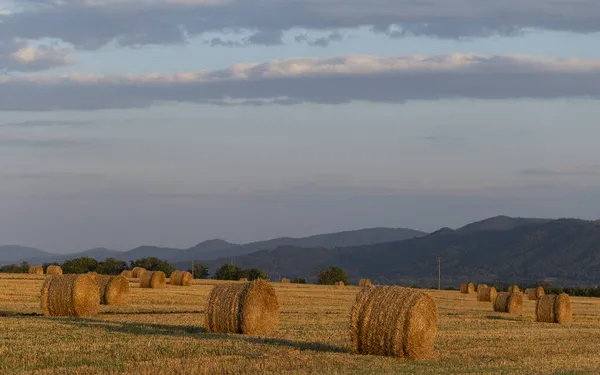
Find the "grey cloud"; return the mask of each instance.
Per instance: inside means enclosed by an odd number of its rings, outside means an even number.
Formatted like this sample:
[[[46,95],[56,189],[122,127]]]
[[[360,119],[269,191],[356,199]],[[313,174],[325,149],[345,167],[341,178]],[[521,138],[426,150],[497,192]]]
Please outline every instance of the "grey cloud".
[[[277,33],[295,28],[314,30],[346,29],[367,26],[391,36],[422,35],[441,38],[484,37],[497,34],[512,35],[528,28],[585,33],[600,32],[600,3],[596,0],[579,0],[574,4],[573,0],[505,0],[429,0],[425,1],[403,0],[243,0],[213,1],[208,4],[202,2],[161,0],[134,2],[100,1],[89,2],[79,0],[60,2],[42,2],[30,1],[24,11],[0,15],[0,39],[11,40],[16,37],[26,39],[57,38],[81,48],[96,49],[112,41],[122,45],[163,44],[184,43],[188,38],[211,32],[248,30],[256,33],[249,40],[254,43],[278,43]],[[398,30],[389,29],[397,24]]]
[[[207,41],[204,42],[212,47],[239,47],[244,46],[244,43],[238,41],[224,40],[220,38],[212,38],[211,40]]]
[[[282,38],[284,33],[280,30],[261,30],[256,32],[249,37],[245,39],[245,44],[256,45],[264,45],[268,46],[277,45],[283,44]]]
[[[324,59],[304,58],[277,60],[260,64],[241,64],[222,70],[156,75],[97,76],[75,75],[64,77],[30,76],[24,77],[0,77],[0,110],[47,110],[64,109],[87,110],[113,108],[147,107],[162,102],[184,102],[229,105],[250,105],[312,103],[336,104],[360,101],[387,103],[400,103],[410,100],[429,100],[462,98],[475,99],[506,99],[529,98],[544,99],[567,98],[600,98],[600,60],[542,58],[521,56],[491,56],[463,54],[434,56],[379,57],[371,56],[344,56]]]
[[[30,121],[12,122],[0,123],[0,127],[9,127],[24,128],[47,127],[60,126],[71,127],[75,127],[88,126],[94,123],[91,121],[87,121],[79,120],[81,121],[58,120],[28,120]]]
[[[20,138],[0,137],[0,148],[62,148],[85,147],[87,148],[92,147],[98,147],[103,145],[104,143],[96,140],[78,139],[56,138]]]
[[[313,39],[310,39],[306,34],[302,34],[295,37],[296,42],[301,43],[306,43],[311,46],[316,47],[327,47],[331,42],[344,41],[344,35],[339,32],[334,32],[329,35],[325,37],[321,37]]]
[[[105,176],[101,174],[88,173],[76,172],[58,172],[54,173],[44,172],[42,173],[29,173],[7,174],[2,175],[2,178],[14,179],[35,180],[57,180],[61,181],[70,180],[93,180],[100,179]]]

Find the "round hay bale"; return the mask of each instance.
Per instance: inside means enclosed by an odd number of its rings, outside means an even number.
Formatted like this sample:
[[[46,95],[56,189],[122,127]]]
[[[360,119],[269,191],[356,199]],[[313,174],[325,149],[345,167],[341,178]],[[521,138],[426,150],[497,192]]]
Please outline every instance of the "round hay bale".
[[[219,284],[214,287],[209,297],[206,310],[205,319],[207,330],[214,333],[236,333],[250,335],[263,335],[277,330],[280,306],[275,290],[267,281],[259,279],[251,282]]]
[[[339,287],[344,287],[345,285],[343,281],[338,281],[340,282],[336,282],[335,285]]]
[[[476,292],[479,293],[482,288],[488,288],[488,285],[486,284],[478,284],[477,287]]]
[[[363,288],[358,294],[352,307],[351,320],[351,335],[353,349],[360,354],[394,356],[414,360],[426,358],[432,351],[438,331],[438,311],[436,302],[431,296],[416,289],[394,286],[378,286],[370,288]]]
[[[571,322],[572,320],[572,308],[569,294],[563,293],[559,295],[545,295],[538,297],[536,304],[536,321],[540,322],[555,323],[561,324]]]
[[[95,278],[100,298],[100,303],[106,305],[123,305],[128,302],[129,294],[129,283],[125,277],[121,276],[114,276],[100,275]]]
[[[521,314],[523,310],[523,293],[516,293],[510,294],[506,292],[501,292],[497,294],[497,295],[493,305],[494,311],[498,312],[502,312],[514,314]]]
[[[518,293],[520,293],[520,289],[518,285],[511,285],[510,287],[509,285],[508,292],[509,294]]]
[[[536,293],[536,289],[534,288],[526,288],[524,292],[524,294],[527,298],[529,300],[537,300]]]
[[[169,278],[169,284],[172,285],[176,285],[176,279],[177,275],[182,271],[176,270],[172,272]]]
[[[245,278],[241,278],[237,281],[244,282],[248,282],[248,279],[244,277]]]
[[[49,265],[46,270],[46,274],[49,275],[62,275],[63,273],[63,271],[61,267],[57,265]]]
[[[281,281],[282,284],[289,284],[291,283],[290,279],[284,278],[282,278]]]
[[[543,287],[542,286],[538,286],[535,290],[535,291],[536,300],[541,296],[545,295],[545,291]]]
[[[467,285],[468,284],[464,283],[460,285],[460,293],[465,294],[467,294]]]
[[[191,272],[181,271],[178,270],[173,272],[170,276],[170,284],[176,286],[189,286],[192,284],[193,278]]]
[[[87,275],[53,275],[45,280],[41,292],[41,307],[45,316],[69,316],[73,317],[88,316],[98,314],[100,299],[96,282],[93,276]]]
[[[467,294],[471,294],[475,293],[475,288],[473,283],[468,283],[467,286]]]
[[[123,272],[122,270],[121,276],[125,277],[126,278],[133,278],[133,271],[129,270],[124,270]]]
[[[93,276],[94,277],[98,276],[98,273],[94,271],[90,271],[86,274]]]
[[[481,287],[477,293],[477,301],[482,302],[494,302],[496,298],[497,294],[497,291],[495,287]]]
[[[44,273],[44,271],[42,266],[31,266],[28,273],[31,274],[43,275]]]
[[[132,274],[133,278],[137,278],[140,279],[142,278],[144,273],[147,272],[148,272],[145,268],[139,267],[134,267],[132,270]]]
[[[372,283],[370,279],[360,279],[358,286],[361,287],[367,287],[372,286]]]
[[[140,288],[146,288],[161,289],[166,288],[166,276],[164,272],[160,271],[146,271],[142,273],[142,277],[140,280]]]

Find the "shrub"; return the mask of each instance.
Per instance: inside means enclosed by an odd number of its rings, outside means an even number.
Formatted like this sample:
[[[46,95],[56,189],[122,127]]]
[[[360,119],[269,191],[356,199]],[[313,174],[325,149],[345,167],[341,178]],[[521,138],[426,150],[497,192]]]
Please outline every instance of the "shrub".
[[[341,281],[346,285],[350,284],[348,276],[343,268],[331,266],[327,269],[321,270],[318,275],[318,284],[325,285],[334,285]]]

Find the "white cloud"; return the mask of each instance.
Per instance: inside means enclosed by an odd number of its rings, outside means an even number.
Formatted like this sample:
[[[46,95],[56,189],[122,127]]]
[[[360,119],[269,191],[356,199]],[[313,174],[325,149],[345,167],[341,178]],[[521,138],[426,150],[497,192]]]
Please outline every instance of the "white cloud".
[[[316,58],[292,58],[272,61],[265,63],[238,64],[224,70],[205,70],[172,74],[129,74],[110,76],[74,73],[69,75],[53,76],[39,74],[15,77],[0,76],[0,110],[94,109],[144,107],[169,101],[229,105],[261,105],[284,104],[289,105],[306,102],[332,104],[360,101],[399,103],[409,100],[429,100],[459,98],[494,99],[538,98],[542,99],[565,98],[600,98],[600,59],[566,59],[526,56],[493,56],[456,53],[436,56],[418,55],[398,57],[385,57],[353,55],[322,59]]]

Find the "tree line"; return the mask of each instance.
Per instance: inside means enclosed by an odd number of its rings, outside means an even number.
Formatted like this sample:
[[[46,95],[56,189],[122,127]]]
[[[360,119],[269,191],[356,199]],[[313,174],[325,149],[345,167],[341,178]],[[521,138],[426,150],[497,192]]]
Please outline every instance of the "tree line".
[[[64,274],[81,274],[91,272],[107,275],[118,275],[125,270],[130,270],[138,266],[150,271],[163,271],[168,278],[176,268],[166,261],[153,257],[149,257],[127,262],[113,258],[107,258],[103,262],[89,257],[80,257],[67,260],[61,263],[55,262],[43,263],[44,273],[49,265],[57,265],[61,267]],[[250,280],[263,279],[270,280],[269,275],[263,270],[255,268],[243,268],[230,264],[223,264],[211,278],[219,280],[238,280],[244,278]],[[324,285],[333,285],[341,280],[346,286],[350,283],[347,274],[343,268],[331,266],[328,268],[319,270],[317,274],[317,283]],[[0,273],[28,273],[30,265],[27,261],[20,264],[13,264],[1,266]],[[197,279],[211,279],[208,267],[201,263],[195,263],[193,268],[187,269]],[[292,283],[306,284],[306,279],[301,276],[291,280]]]

